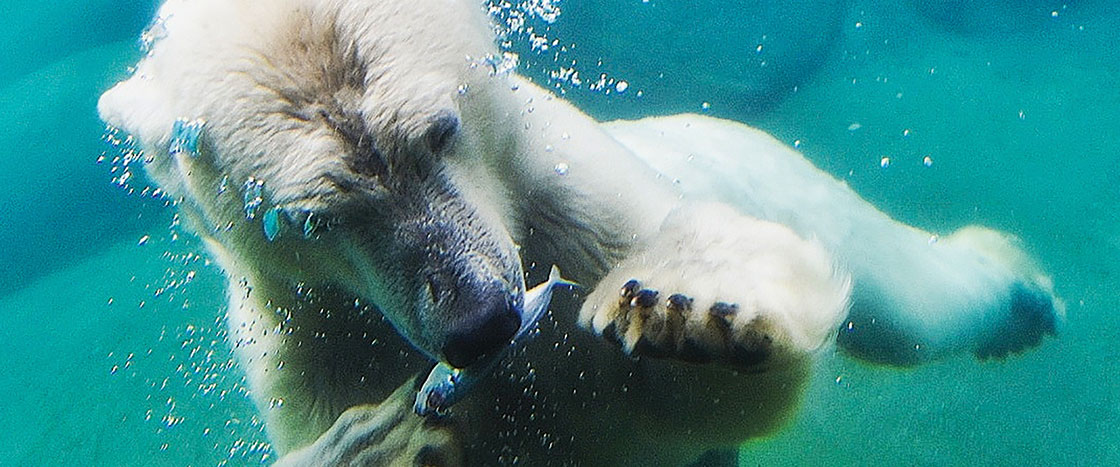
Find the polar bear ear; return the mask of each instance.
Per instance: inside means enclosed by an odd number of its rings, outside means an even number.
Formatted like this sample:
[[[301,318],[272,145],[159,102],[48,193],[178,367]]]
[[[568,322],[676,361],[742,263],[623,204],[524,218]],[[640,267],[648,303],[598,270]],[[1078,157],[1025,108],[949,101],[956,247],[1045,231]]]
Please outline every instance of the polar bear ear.
[[[169,133],[173,119],[166,115],[165,97],[152,80],[144,77],[139,72],[130,78],[117,84],[102,95],[98,102],[98,111],[101,119],[111,126],[121,129],[135,136],[147,144],[160,144],[169,140]]]

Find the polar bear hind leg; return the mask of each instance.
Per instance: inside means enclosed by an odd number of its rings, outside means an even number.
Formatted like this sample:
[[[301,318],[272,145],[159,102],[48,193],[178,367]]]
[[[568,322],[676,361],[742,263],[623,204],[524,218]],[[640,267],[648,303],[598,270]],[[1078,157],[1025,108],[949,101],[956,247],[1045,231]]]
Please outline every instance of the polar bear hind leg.
[[[1012,236],[982,227],[967,226],[944,238],[895,221],[861,198],[844,183],[817,168],[797,152],[763,132],[737,123],[692,114],[605,124],[609,133],[682,188],[686,196],[727,202],[748,215],[788,226],[802,237],[821,243],[838,265],[852,276],[851,316],[840,327],[838,343],[853,354],[870,361],[902,365],[915,364],[967,351],[982,358],[999,357],[1037,346],[1045,335],[1056,333],[1064,317],[1064,306],[1054,293],[1052,283]]]

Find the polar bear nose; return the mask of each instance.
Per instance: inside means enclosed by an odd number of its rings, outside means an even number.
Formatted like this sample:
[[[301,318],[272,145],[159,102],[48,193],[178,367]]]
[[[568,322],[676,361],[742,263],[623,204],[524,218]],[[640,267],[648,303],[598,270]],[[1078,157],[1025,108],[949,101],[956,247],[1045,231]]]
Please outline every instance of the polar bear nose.
[[[509,294],[501,290],[492,290],[459,304],[463,319],[459,320],[447,337],[442,352],[445,361],[455,368],[463,368],[500,349],[509,344],[520,325],[520,317],[510,299]]]

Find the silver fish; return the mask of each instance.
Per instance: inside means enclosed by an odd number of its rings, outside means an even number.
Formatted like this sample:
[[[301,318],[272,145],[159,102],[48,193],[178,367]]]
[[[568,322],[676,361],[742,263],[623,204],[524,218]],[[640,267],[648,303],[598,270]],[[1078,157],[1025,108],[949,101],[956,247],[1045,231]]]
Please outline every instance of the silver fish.
[[[444,362],[438,362],[429,374],[417,395],[414,407],[415,413],[421,416],[442,415],[449,408],[463,398],[480,379],[491,372],[493,367],[512,349],[525,340],[525,336],[529,335],[549,307],[553,288],[558,285],[573,286],[579,285],[561,277],[559,269],[553,265],[547,281],[533,288],[525,293],[524,306],[521,313],[521,326],[512,338],[509,345],[502,350],[466,368],[455,368]]]

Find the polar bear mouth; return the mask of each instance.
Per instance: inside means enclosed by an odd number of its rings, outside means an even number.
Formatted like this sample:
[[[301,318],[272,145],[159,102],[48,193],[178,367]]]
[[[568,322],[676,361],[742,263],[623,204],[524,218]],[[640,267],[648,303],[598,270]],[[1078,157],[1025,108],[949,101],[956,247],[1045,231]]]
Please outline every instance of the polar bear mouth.
[[[521,325],[520,314],[516,301],[505,291],[484,291],[469,294],[467,300],[459,299],[457,307],[468,307],[474,310],[468,317],[459,321],[448,335],[440,353],[444,361],[457,368],[465,368],[502,349],[508,344]]]

